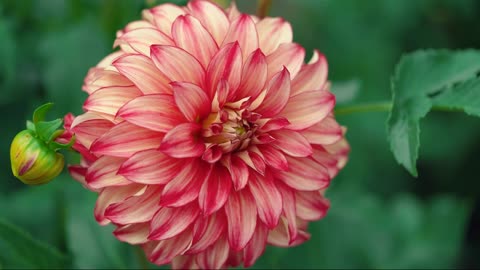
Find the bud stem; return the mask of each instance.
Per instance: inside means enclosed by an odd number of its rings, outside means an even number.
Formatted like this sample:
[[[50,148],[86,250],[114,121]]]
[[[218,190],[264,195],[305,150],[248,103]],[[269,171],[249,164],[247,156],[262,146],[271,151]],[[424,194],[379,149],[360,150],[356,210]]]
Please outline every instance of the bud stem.
[[[258,1],[257,10],[257,16],[261,19],[267,16],[270,8],[272,4],[272,0],[260,0]]]

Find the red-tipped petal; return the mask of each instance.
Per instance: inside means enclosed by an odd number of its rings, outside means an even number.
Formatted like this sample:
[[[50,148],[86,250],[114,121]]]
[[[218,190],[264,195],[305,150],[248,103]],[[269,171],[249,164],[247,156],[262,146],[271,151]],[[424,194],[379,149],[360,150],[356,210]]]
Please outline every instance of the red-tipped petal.
[[[259,175],[251,174],[248,185],[252,194],[255,199],[258,215],[260,219],[268,228],[272,229],[276,227],[278,223],[279,218],[282,211],[282,199],[281,195],[273,181],[270,174],[268,174],[264,177]]]
[[[261,152],[264,157],[266,165],[271,167],[275,169],[284,171],[288,170],[288,163],[284,154],[279,150],[270,145],[261,145],[263,146],[259,146],[259,148]]]
[[[174,258],[173,258],[171,267],[175,270],[192,269],[197,269],[198,267],[196,264],[194,256],[184,255],[179,255]]]
[[[209,97],[213,97],[220,81],[224,78],[228,83],[230,89],[236,89],[240,84],[243,63],[241,50],[238,42],[234,42],[226,45],[222,47],[214,57],[210,63],[207,69],[206,81]]]
[[[265,250],[268,234],[268,230],[266,226],[259,222],[257,222],[257,227],[253,236],[251,240],[245,248],[243,255],[244,267],[247,268],[253,265],[257,259],[261,256]]]
[[[104,188],[99,194],[94,210],[94,214],[96,221],[102,225],[110,224],[110,220],[105,217],[105,210],[111,205],[117,203],[122,202],[126,199],[135,195],[138,193],[142,193],[145,188],[146,187],[142,185],[133,184],[125,186],[117,186]]]
[[[160,202],[161,206],[174,207],[182,206],[194,200],[198,197],[202,184],[209,172],[209,170],[203,167],[204,164],[193,160],[189,161],[184,161],[183,166],[174,179],[169,182],[164,188]]]
[[[283,203],[283,216],[285,217],[288,224],[288,234],[290,239],[289,244],[293,243],[297,237],[298,233],[297,222],[297,215],[296,208],[295,191],[290,188],[281,182],[277,181],[276,185],[278,189],[281,194]]]
[[[199,253],[196,257],[196,261],[199,267],[203,269],[221,269],[224,265],[228,257],[229,251],[228,242],[226,238],[222,237],[214,244],[208,248],[203,252]]]
[[[310,234],[302,230],[299,230],[297,236],[292,242],[289,234],[288,227],[285,220],[281,218],[281,223],[273,230],[269,232],[268,239],[268,243],[275,246],[284,247],[290,247],[297,246],[310,239]]]
[[[321,121],[332,111],[335,104],[335,96],[327,91],[307,91],[290,98],[284,110],[279,115],[288,119],[291,124],[286,128],[294,130],[303,130],[312,126]]]
[[[163,94],[152,94],[138,97],[125,104],[118,112],[117,117],[120,117],[131,123],[154,131],[163,132],[167,132],[176,126],[186,121],[183,115],[175,105],[173,97],[171,95]]]
[[[169,3],[165,3],[167,4],[162,4],[154,7],[150,9],[144,11],[142,15],[148,21],[152,23],[164,33],[171,36],[171,31],[172,25],[175,20],[178,16],[184,15],[186,13],[184,9],[176,5]]]
[[[145,244],[144,247],[145,253],[149,254],[149,260],[153,263],[159,265],[167,264],[171,262],[173,258],[179,255],[184,253],[190,247],[192,239],[192,234],[191,229],[188,229],[179,235],[166,240],[158,241],[151,241]]]
[[[201,86],[204,84],[205,70],[197,59],[192,55],[186,51],[180,48],[172,46],[153,45],[151,48],[151,55],[153,62],[160,71],[171,81],[190,82]]]
[[[173,40],[165,34],[158,30],[154,28],[137,28],[122,35],[115,41],[114,46],[123,44],[124,45],[127,45],[132,48],[126,52],[133,53],[140,53],[150,58],[150,46],[154,44],[161,45],[174,45]],[[121,47],[125,52],[125,46]]]
[[[72,125],[71,129],[76,135],[76,140],[80,143],[87,148],[90,148],[93,142],[97,139],[102,136],[111,129],[115,125],[111,121],[98,117],[91,113],[86,113],[82,115],[77,117],[74,122],[75,126]]]
[[[286,118],[282,117],[278,117],[267,120],[260,128],[260,131],[265,132],[273,131],[282,129],[290,124],[290,123]]]
[[[119,157],[130,157],[135,153],[143,150],[154,149],[158,148],[163,138],[164,134],[140,127],[126,122],[122,122],[114,127],[93,143],[90,150],[97,155],[107,155]]]
[[[198,218],[193,228],[193,240],[192,247],[189,249],[188,254],[195,254],[199,252],[203,251],[209,246],[213,244],[223,234],[226,229],[227,225],[226,219],[224,211],[219,211],[207,217]]]
[[[224,39],[228,29],[230,23],[224,11],[219,7],[213,3],[209,1],[190,1],[187,6],[191,14],[200,21],[205,28],[209,31],[215,40],[218,45],[220,45]]]
[[[151,59],[143,55],[126,55],[116,59],[113,65],[117,68],[121,74],[125,76],[129,79],[145,94],[167,93],[171,94],[171,90],[168,84],[169,80],[156,68]]]
[[[89,167],[87,171],[85,179],[88,184],[90,188],[98,189],[110,186],[116,186],[127,185],[132,183],[124,177],[117,174],[117,172],[121,165],[125,160],[125,158],[112,157],[108,156],[102,156]]]
[[[290,23],[281,18],[265,18],[260,21],[256,25],[258,33],[260,47],[265,54],[269,54],[273,52],[283,43],[291,43],[293,38],[293,32]]]
[[[287,68],[290,73],[292,80],[297,74],[300,70],[304,62],[305,52],[304,48],[298,44],[294,43],[286,43],[280,45],[274,52],[267,56],[268,70],[268,74],[267,78],[269,79],[277,73],[282,70],[284,66]]]
[[[330,182],[330,177],[327,169],[310,158],[296,158],[286,157],[289,165],[289,171],[277,171],[277,178],[281,180],[286,184],[292,188],[298,190],[305,191],[309,191],[318,190],[324,188],[328,186]]]
[[[108,115],[113,119],[120,107],[121,107],[126,103],[131,100],[142,95],[143,94],[137,87],[133,86],[113,86],[109,87],[102,88],[96,91],[88,97],[83,106],[84,111],[92,111]]]
[[[125,224],[138,223],[150,221],[159,208],[159,201],[162,187],[154,186],[147,186],[146,190],[142,195],[130,197],[124,201],[112,204],[106,208],[105,213],[105,217],[115,223],[120,224]]]
[[[258,36],[254,22],[250,16],[246,14],[243,14],[238,17],[231,23],[228,31],[222,44],[227,44],[231,42],[238,42],[242,51],[242,52],[245,57],[250,54],[259,47]]]
[[[249,171],[248,167],[242,159],[235,155],[230,155],[228,156],[227,156],[222,160],[224,165],[229,171],[230,172],[233,184],[235,190],[238,190],[243,189],[246,185],[248,181],[249,175]]]
[[[148,184],[166,184],[172,180],[180,171],[180,169],[184,164],[180,161],[164,154],[156,149],[152,149],[150,150],[142,151],[135,154],[122,164],[118,172],[118,174],[123,176],[133,182]]]
[[[175,82],[171,84],[173,88],[175,102],[178,107],[188,121],[193,122],[199,119],[203,119],[205,117],[210,113],[211,103],[209,98],[203,89],[194,84],[183,82]]]
[[[285,67],[282,71],[277,74],[269,81],[266,92],[266,95],[262,103],[255,110],[255,112],[259,113],[265,118],[267,118],[275,116],[284,109],[289,99],[290,95],[290,75],[287,69]]]
[[[190,15],[183,16],[179,16],[172,25],[172,34],[177,45],[185,50],[195,56],[204,67],[207,67],[212,58],[218,50],[218,46],[212,36],[202,25],[197,19]]]
[[[282,151],[286,154],[290,156],[297,157],[305,157],[309,156],[314,152],[310,144],[305,137],[302,136],[299,132],[288,130],[279,130],[270,132],[270,135],[276,139],[272,144],[274,146],[278,149]]]
[[[194,203],[182,207],[174,208],[164,207],[159,210],[152,219],[151,224],[150,233],[148,237],[151,240],[164,240],[178,235],[187,229],[190,224],[195,221],[199,213],[198,206]]]
[[[325,216],[330,206],[329,200],[323,197],[320,192],[316,191],[297,191],[295,195],[296,201],[296,212],[298,216],[302,219],[306,220],[311,221],[319,220]]]
[[[127,78],[116,71],[108,70],[103,69],[105,68],[100,68],[94,67],[89,70],[87,75],[84,81],[82,88],[84,90],[89,94],[91,94],[97,90],[104,87],[108,87],[117,86],[117,87],[124,86],[133,86],[133,83]]]
[[[205,146],[203,142],[197,137],[197,133],[199,132],[201,128],[198,124],[194,123],[186,123],[179,125],[168,132],[163,140],[159,150],[168,155],[176,158],[197,157],[201,156],[205,150]]]
[[[242,73],[242,77],[240,86],[236,93],[234,100],[239,100],[246,97],[251,97],[252,100],[256,98],[260,93],[264,89],[267,77],[267,64],[265,56],[259,48],[249,55],[245,63]]]
[[[238,251],[244,248],[250,240],[255,230],[257,217],[257,208],[254,202],[254,198],[247,189],[243,189],[243,190],[231,193],[227,202],[225,205],[225,212],[227,217],[228,227],[228,234],[229,244],[232,249]]]
[[[292,96],[308,91],[315,90],[322,90],[327,80],[328,72],[328,66],[327,61],[324,55],[320,54],[316,49],[314,52],[314,58],[318,58],[315,62],[303,66],[300,71],[297,75],[292,81]]]
[[[144,223],[138,223],[123,225],[114,230],[113,234],[121,241],[134,245],[146,243],[148,240],[148,236],[150,228],[149,223],[151,222],[146,222]]]
[[[312,144],[325,145],[333,144],[341,139],[343,134],[341,127],[332,116],[327,116],[324,120],[314,125],[307,129],[302,131],[302,135]]]
[[[211,176],[204,181],[198,197],[199,203],[200,208],[205,216],[210,215],[220,209],[225,203],[230,193],[232,184],[230,176],[226,169],[222,166],[215,166],[210,174]]]

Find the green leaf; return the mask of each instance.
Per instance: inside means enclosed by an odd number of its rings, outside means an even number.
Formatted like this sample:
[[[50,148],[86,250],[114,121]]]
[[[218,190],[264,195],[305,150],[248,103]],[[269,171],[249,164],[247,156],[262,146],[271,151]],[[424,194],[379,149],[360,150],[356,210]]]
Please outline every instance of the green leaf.
[[[47,113],[52,107],[53,105],[53,103],[47,103],[40,106],[34,111],[33,116],[33,123],[38,123],[36,122],[44,121]]]
[[[0,220],[0,251],[0,266],[7,268],[60,268],[64,266],[66,259],[67,258],[54,248],[38,241],[34,239],[28,234],[5,221]]]
[[[447,108],[463,110],[467,114],[475,116],[480,117],[480,78],[475,78],[454,86],[444,91],[440,94],[433,98],[434,105]]]
[[[456,84],[472,78],[480,71],[480,52],[472,50],[460,51],[434,50],[420,51],[404,56],[401,60],[392,79],[393,107],[388,122],[388,132],[391,149],[397,161],[407,169],[413,176],[417,176],[416,163],[418,157],[420,128],[419,121],[429,112],[433,105],[432,98],[443,93]],[[449,91],[453,93],[463,94],[463,91]]]
[[[47,142],[48,142],[50,138],[52,138],[54,133],[56,133],[57,129],[62,125],[63,121],[62,119],[54,119],[56,120],[48,121],[42,121],[35,124],[35,128],[37,133],[40,137],[42,139]]]

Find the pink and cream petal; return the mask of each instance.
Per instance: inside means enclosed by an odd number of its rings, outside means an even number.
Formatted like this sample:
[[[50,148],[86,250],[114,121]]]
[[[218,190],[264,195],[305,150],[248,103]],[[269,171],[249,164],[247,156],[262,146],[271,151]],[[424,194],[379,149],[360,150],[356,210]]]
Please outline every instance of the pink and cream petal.
[[[295,194],[296,201],[295,199],[296,210],[297,216],[303,220],[312,221],[318,220],[324,217],[329,209],[330,203],[328,199],[324,198],[320,192],[316,191],[297,191]]]
[[[127,185],[132,183],[124,177],[116,174],[121,165],[125,160],[125,158],[112,157],[108,156],[102,156],[91,165],[89,167],[86,174],[85,179],[89,187],[95,189],[100,189],[106,187]]]
[[[263,145],[258,147],[262,154],[265,160],[266,165],[271,167],[274,169],[284,171],[288,170],[288,164],[287,160],[285,156],[281,151],[274,147],[270,145]]]
[[[136,153],[123,163],[119,169],[118,174],[133,182],[152,185],[159,184],[166,184],[169,182],[180,172],[183,162],[166,155],[156,149],[150,149],[152,150],[141,151]]]
[[[84,81],[82,88],[84,90],[89,94],[91,94],[97,90],[102,88],[109,87],[114,87],[112,86],[120,87],[133,86],[134,84],[127,78],[116,71],[108,70],[101,68],[95,68],[90,69]]]
[[[191,202],[198,197],[203,183],[209,172],[209,170],[205,170],[201,162],[191,160],[180,169],[178,173],[164,188],[160,202],[161,205],[165,207],[179,207]]]
[[[158,195],[161,191],[162,187],[156,186],[148,186],[143,194],[137,196],[133,196],[128,198],[123,201],[111,204],[106,208],[105,213],[105,217],[110,220],[114,223],[124,225],[134,223],[140,223],[150,221],[153,217],[160,207],[159,202],[160,198]]]
[[[190,1],[187,5],[190,14],[197,18],[208,31],[216,41],[217,45],[221,45],[221,44],[224,39],[229,27],[230,23],[225,13],[222,9],[212,2],[208,1],[194,0],[196,1]]]
[[[218,49],[217,44],[210,33],[203,27],[199,20],[189,14],[184,16],[179,16],[172,25],[172,35],[177,46],[192,54],[204,67],[207,67],[213,56],[217,53]]]
[[[105,211],[110,205],[121,202],[133,196],[141,194],[145,191],[146,187],[142,185],[132,184],[125,186],[116,186],[104,188],[99,194],[96,203],[94,211],[94,216],[98,223],[102,225],[106,225],[110,223],[109,219],[105,217]]]
[[[178,235],[186,230],[195,220],[199,214],[199,210],[196,204],[193,203],[182,207],[169,208],[171,207],[163,207],[156,213],[151,222],[150,232],[149,237],[148,235],[149,240],[163,240],[171,238]]]
[[[209,65],[207,69],[206,78],[207,92],[208,90],[209,97],[213,97],[221,80],[227,80],[230,89],[237,89],[240,84],[241,79],[242,69],[243,62],[241,49],[238,42],[233,42],[223,46],[213,58]]]
[[[246,61],[242,72],[241,83],[237,91],[233,100],[238,100],[242,99],[249,96],[252,100],[256,98],[264,88],[266,83],[267,75],[267,64],[265,56],[259,48],[249,55]]]
[[[212,170],[208,178],[205,179],[202,186],[198,197],[200,209],[201,209],[204,216],[208,216],[215,212],[223,207],[229,196],[231,191],[232,184],[231,177],[226,169],[222,166],[215,166]]]
[[[76,141],[81,144],[87,148],[89,148],[95,140],[102,136],[110,130],[115,125],[112,122],[103,118],[96,117],[96,115],[89,113],[87,113],[77,117],[78,121],[75,121],[75,126],[73,126],[71,130],[76,134]],[[93,116],[91,117],[84,117],[86,116]]]
[[[257,227],[253,236],[251,240],[247,245],[244,250],[243,255],[244,267],[247,268],[252,266],[258,258],[262,255],[265,250],[268,234],[268,228],[260,222],[257,222]]]
[[[179,109],[183,114],[188,121],[194,122],[200,119],[204,119],[210,112],[211,106],[211,102],[209,98],[202,88],[194,84],[183,82],[171,82],[173,89],[175,103]]]
[[[277,171],[277,178],[292,188],[296,190],[305,191],[312,191],[322,189],[327,187],[330,183],[330,176],[327,169],[323,165],[319,164],[311,158],[292,158],[287,156],[287,160],[289,165],[289,171]]]
[[[113,64],[119,71],[123,75],[129,79],[145,94],[153,94],[166,93],[171,94],[171,90],[169,85],[169,81],[156,67],[150,58],[140,54],[128,54],[116,59]]]
[[[219,211],[207,217],[199,218],[196,221],[193,228],[193,240],[192,245],[187,254],[195,254],[203,251],[217,241],[219,237],[227,237],[223,236],[226,229],[227,225],[225,214],[223,211]]]
[[[140,53],[148,57],[150,56],[150,46],[154,44],[159,45],[174,45],[174,41],[168,36],[162,32],[154,28],[140,28],[129,31],[118,37],[114,44],[114,48],[118,45],[122,46],[122,50],[123,50],[129,53]]]
[[[286,106],[280,115],[288,119],[291,124],[285,128],[293,130],[304,130],[316,124],[325,119],[330,112],[332,111],[335,104],[335,96],[327,91],[307,91],[290,98]]]
[[[86,111],[96,112],[101,114],[106,115],[111,119],[114,119],[117,112],[119,108],[129,101],[144,94],[136,87],[134,86],[112,86],[99,89],[90,95],[84,103],[83,108]]]
[[[151,241],[143,245],[146,254],[149,254],[148,259],[153,263],[159,265],[171,263],[175,257],[184,253],[188,250],[191,245],[192,238],[192,234],[191,229],[186,229],[184,232],[177,236],[166,240],[158,241]]]
[[[266,95],[263,101],[260,106],[255,109],[255,112],[261,114],[265,118],[269,118],[275,116],[284,109],[289,100],[290,94],[290,75],[287,69],[285,67],[281,72],[277,73],[269,82],[266,91]]]
[[[257,30],[259,38],[259,43],[260,47],[264,53],[268,55],[276,50],[281,44],[286,43],[291,43],[293,38],[293,32],[290,23],[286,21],[282,18],[265,18],[259,21],[256,25]]]
[[[199,157],[203,154],[205,150],[205,146],[203,142],[197,137],[202,127],[195,123],[185,123],[177,126],[168,132],[162,142],[160,146],[159,150],[168,155],[175,158]]]
[[[288,69],[291,78],[294,79],[301,68],[303,64],[305,55],[305,49],[298,44],[294,43],[286,43],[280,45],[276,50],[267,56],[268,69],[268,73],[267,78],[268,80],[285,67]]]
[[[121,241],[126,242],[132,245],[144,244],[148,241],[148,237],[150,228],[149,222],[142,223],[134,223],[120,226],[115,229],[113,233],[117,239]]]
[[[283,206],[283,216],[285,217],[285,221],[288,225],[289,244],[293,243],[297,237],[298,231],[297,221],[296,202],[295,198],[296,198],[294,190],[293,190],[281,182],[277,180],[276,185],[278,189],[281,194],[283,203],[282,208]]]
[[[144,95],[131,100],[118,110],[117,116],[135,125],[137,125],[150,130],[165,133],[180,124],[186,122],[186,120],[175,104],[173,96],[165,94],[153,94],[151,95]]]
[[[293,157],[305,157],[309,156],[313,153],[313,149],[307,139],[299,132],[288,130],[278,130],[270,132],[270,135],[276,140],[271,144],[286,154]]]
[[[223,268],[229,254],[229,248],[227,238],[223,237],[218,240],[212,245],[203,252],[199,253],[196,257],[196,261],[198,266],[202,269],[219,269]]]
[[[232,21],[230,25],[227,33],[223,42],[223,45],[233,42],[238,42],[242,51],[243,55],[245,57],[251,54],[255,49],[259,48],[258,37],[257,31],[254,22],[250,16],[246,14],[242,14]]]
[[[257,213],[257,208],[254,202],[254,199],[251,193],[246,189],[231,193],[227,202],[225,205],[225,209],[228,225],[228,237],[230,248],[236,251],[243,249],[248,243],[252,237],[256,227]]]
[[[328,66],[327,61],[324,55],[320,54],[316,49],[314,52],[314,56],[317,60],[310,64],[303,66],[300,71],[297,75],[292,81],[292,96],[297,95],[304,92],[314,90],[322,90],[326,84],[328,72]]]
[[[324,120],[306,129],[301,132],[304,137],[312,144],[323,145],[329,145],[334,143],[338,141],[342,138],[343,134],[341,126],[337,123],[333,116],[329,115]]]
[[[242,159],[235,155],[228,155],[222,159],[222,164],[229,170],[232,180],[234,189],[238,191],[239,190],[243,189],[246,185],[248,181],[249,175],[249,170],[247,165]]]
[[[129,157],[137,152],[145,150],[158,148],[162,142],[164,134],[137,126],[127,122],[122,122],[111,129],[93,143],[90,149],[94,154],[101,155],[106,155],[118,157]]]
[[[204,86],[205,70],[200,62],[190,53],[180,48],[172,46],[154,45],[150,47],[152,60],[156,67],[172,82],[189,82],[200,86]]]
[[[255,174],[251,174],[248,185],[250,190],[252,194],[255,199],[259,219],[270,229],[274,228],[278,225],[278,221],[280,216],[282,212],[282,197],[269,173],[265,177]]]
[[[175,5],[170,3],[159,5],[150,9],[144,11],[142,15],[148,21],[153,24],[161,31],[171,37],[171,30],[173,22],[180,16],[186,14],[185,10]]]

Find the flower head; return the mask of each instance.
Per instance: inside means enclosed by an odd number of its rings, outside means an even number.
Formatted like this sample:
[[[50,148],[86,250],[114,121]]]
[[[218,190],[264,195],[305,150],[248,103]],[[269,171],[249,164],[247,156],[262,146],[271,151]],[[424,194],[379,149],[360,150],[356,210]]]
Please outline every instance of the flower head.
[[[336,98],[328,91],[326,58],[316,50],[308,65],[304,63],[305,50],[298,44],[292,42],[291,24],[280,18],[259,18],[239,12],[233,4],[226,12],[209,1],[193,0],[185,7],[165,4],[143,11],[143,20],[133,22],[117,33],[116,46],[121,47],[89,71],[83,89],[90,95],[84,104],[84,115],[66,117],[66,128],[75,133],[77,138],[74,148],[82,154],[82,165],[69,167],[71,174],[88,188],[99,193],[94,215],[100,224],[116,224],[115,236],[120,240],[143,247],[149,260],[156,264],[171,264],[176,268],[216,268],[240,265],[251,266],[263,252],[267,243],[284,247],[297,245],[310,238],[307,229],[308,222],[322,218],[329,207],[329,201],[322,196],[331,180],[345,164],[349,148],[343,136],[344,131],[331,114]]]

